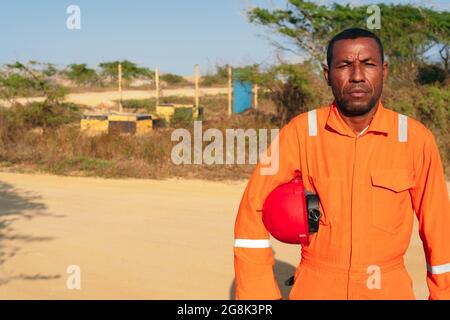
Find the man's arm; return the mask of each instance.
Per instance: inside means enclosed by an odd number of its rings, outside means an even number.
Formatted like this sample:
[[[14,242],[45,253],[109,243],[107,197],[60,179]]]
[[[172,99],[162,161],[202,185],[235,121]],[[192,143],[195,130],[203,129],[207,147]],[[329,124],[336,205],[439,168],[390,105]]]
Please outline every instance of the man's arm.
[[[236,279],[236,299],[280,299],[281,295],[274,276],[273,270],[274,260],[272,250],[269,244],[269,234],[262,221],[262,208],[265,199],[272,190],[279,185],[290,181],[293,177],[295,170],[300,169],[300,158],[299,141],[294,123],[292,121],[280,131],[278,142],[272,142],[270,149],[271,164],[266,166],[260,162],[253,173],[244,192],[240,205],[235,224],[234,262]],[[271,169],[266,168],[270,165]]]
[[[430,299],[450,299],[450,210],[449,199],[442,165],[438,149],[434,138],[431,132],[427,131],[427,135],[421,152],[415,156],[416,166],[416,185],[411,191],[414,208],[419,221],[419,231],[424,247],[427,265],[427,282],[430,293]]]

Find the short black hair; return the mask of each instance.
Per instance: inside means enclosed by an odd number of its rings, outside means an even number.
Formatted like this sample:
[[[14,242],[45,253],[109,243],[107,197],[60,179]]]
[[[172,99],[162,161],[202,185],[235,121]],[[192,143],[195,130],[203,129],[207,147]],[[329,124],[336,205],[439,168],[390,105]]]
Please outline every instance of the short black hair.
[[[329,68],[331,67],[331,63],[333,56],[333,50],[335,42],[346,39],[367,38],[371,38],[375,40],[379,46],[382,62],[384,62],[384,50],[381,41],[377,35],[370,31],[364,29],[358,28],[350,28],[345,30],[344,30],[333,37],[328,44],[327,51],[327,63]]]

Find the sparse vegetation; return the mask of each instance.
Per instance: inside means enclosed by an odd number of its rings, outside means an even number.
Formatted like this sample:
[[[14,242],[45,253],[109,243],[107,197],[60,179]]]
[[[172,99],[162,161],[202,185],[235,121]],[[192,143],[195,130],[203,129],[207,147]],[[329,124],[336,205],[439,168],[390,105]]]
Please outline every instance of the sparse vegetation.
[[[94,136],[87,136],[79,132],[79,120],[57,125],[51,130],[41,131],[39,126],[34,125],[24,126],[22,108],[13,108],[9,109],[0,109],[0,163],[5,170],[27,170],[48,172],[56,174],[98,176],[110,178],[117,177],[158,178],[182,177],[216,179],[234,179],[246,177],[251,173],[254,165],[219,165],[205,166],[183,165],[179,166],[172,163],[170,157],[172,148],[174,144],[170,139],[173,128],[159,129],[142,136],[118,135],[113,133]],[[248,111],[245,116],[239,115],[227,116],[227,99],[226,95],[205,97],[203,104],[209,111],[203,122],[203,128],[218,128],[222,130],[229,128],[253,128],[273,126],[271,122],[271,113]],[[171,126],[182,126],[192,131],[192,122],[181,109]],[[188,103],[193,99],[185,98],[179,98],[172,101],[178,103]]]
[[[111,81],[115,82],[118,78],[118,68],[119,62],[122,66],[122,78],[126,81],[130,81],[134,79],[144,78],[149,79],[153,79],[155,73],[149,69],[144,67],[140,67],[135,63],[131,62],[127,60],[122,61],[104,62],[99,64],[101,71],[100,73],[105,81]]]
[[[30,61],[27,65],[20,62],[5,65],[0,75],[0,99],[6,100],[12,104],[16,104],[16,98],[24,96],[31,96],[38,95],[45,96],[45,100],[47,104],[60,103],[64,98],[68,89],[60,85],[56,82],[55,77],[57,75],[57,71],[53,65],[48,63],[41,63],[34,61]]]
[[[70,64],[68,68],[64,73],[67,78],[79,86],[89,86],[89,87],[101,85],[101,81],[100,77],[94,69],[88,68],[86,64]]]
[[[203,86],[207,87],[214,86],[223,86],[227,85],[228,81],[228,69],[229,65],[219,66],[219,64],[216,68],[216,69],[215,73],[203,75],[200,80],[200,85]]]
[[[160,76],[160,80],[164,81],[166,84],[174,86],[185,86],[190,84],[186,79],[181,76],[171,73],[167,73]]]
[[[12,108],[0,108],[0,160],[2,168],[12,170],[27,168],[60,174],[95,175],[106,177],[166,178],[171,177],[188,177],[214,179],[240,179],[248,177],[254,165],[192,165],[176,166],[169,159],[174,143],[170,139],[172,130],[178,126],[193,131],[191,114],[180,108],[168,125],[141,136],[120,135],[111,133],[90,137],[79,132],[79,121],[82,107],[63,102],[68,89],[58,84],[56,80],[61,73],[51,64],[32,62],[27,64],[17,63],[4,66],[0,74],[0,99],[11,102]],[[329,35],[349,26],[360,26],[366,15],[366,6],[351,7],[339,5],[323,6],[306,1],[288,1],[287,9],[275,10],[254,7],[248,13],[250,20],[292,40],[293,44],[308,55],[310,60],[301,64],[281,64],[264,68],[254,65],[234,69],[235,77],[257,83],[261,87],[258,110],[251,109],[241,114],[229,117],[227,113],[227,95],[207,96],[201,98],[201,104],[204,108],[203,129],[214,128],[224,131],[228,128],[255,129],[281,127],[296,115],[332,101],[332,96],[317,67],[324,61],[325,48]],[[380,34],[393,71],[393,77],[386,83],[382,99],[386,106],[419,120],[433,132],[438,143],[446,172],[450,177],[450,107],[450,89],[448,64],[450,31],[448,12],[436,12],[430,9],[420,9],[407,5],[380,4],[384,17],[384,28]],[[116,83],[118,61],[101,63],[99,73],[83,64],[70,65],[64,75],[79,86],[98,85],[99,78],[106,83]],[[154,72],[124,59],[122,62],[124,80],[142,79],[153,80]],[[201,77],[201,86],[226,86],[228,81],[228,65],[216,66],[216,72]],[[155,113],[155,99],[121,101],[125,111]],[[181,86],[187,81],[176,74],[164,74],[160,79],[170,85]],[[194,104],[193,97],[162,97],[159,103]],[[25,105],[17,103],[18,96],[44,95],[44,101]],[[438,60],[430,61],[425,54],[433,48],[439,55]],[[413,17],[413,23],[404,17]]]

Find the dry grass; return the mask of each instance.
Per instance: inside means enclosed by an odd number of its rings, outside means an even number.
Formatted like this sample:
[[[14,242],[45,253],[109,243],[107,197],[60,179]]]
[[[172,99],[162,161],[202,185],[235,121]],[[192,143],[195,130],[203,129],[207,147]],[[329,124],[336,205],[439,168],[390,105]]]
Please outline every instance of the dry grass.
[[[173,123],[173,128],[160,128],[142,136],[124,135],[111,133],[94,136],[88,136],[80,132],[78,122],[60,126],[51,130],[27,129],[21,124],[11,122],[11,115],[14,110],[0,112],[0,165],[6,170],[33,172],[38,171],[62,175],[97,176],[108,178],[128,177],[160,179],[178,177],[214,180],[234,180],[248,178],[255,165],[174,165],[170,158],[172,147],[178,143],[171,141],[171,132],[177,128],[187,128],[193,137],[193,122],[180,121]],[[215,128],[222,130],[229,128],[269,128],[273,127],[270,113],[250,111],[243,115],[227,116],[227,97],[221,95],[202,98],[202,104],[206,110],[202,129]],[[188,98],[177,98],[169,102],[178,103],[190,103],[192,99]],[[270,103],[266,101],[261,103],[263,109],[270,109]],[[143,107],[148,106],[152,103],[144,102]]]
[[[193,138],[193,122],[182,118],[171,124],[171,128],[162,128],[141,136],[121,135],[112,133],[90,137],[80,133],[78,121],[62,125],[50,130],[42,130],[24,125],[20,114],[11,109],[0,109],[0,166],[5,170],[34,172],[39,171],[63,175],[94,176],[109,178],[125,177],[162,179],[176,177],[215,180],[235,180],[248,178],[253,170],[255,165],[174,165],[170,158],[172,149],[178,142],[171,142],[171,132],[177,128],[188,128]],[[386,88],[385,93],[385,104],[389,107],[413,116],[424,123],[433,130],[438,141],[447,175],[449,175],[448,120],[448,96],[438,90],[422,88],[423,92],[416,92],[416,98],[412,97],[412,93],[406,89],[398,89]],[[229,117],[227,113],[228,103],[226,95],[202,97],[201,103],[205,110],[202,126],[203,132],[209,128],[216,128],[224,133],[226,129],[244,129],[276,128],[274,105],[267,97],[261,94],[259,110],[252,109],[242,114]],[[142,101],[125,102],[126,111],[140,112],[145,111],[149,112],[154,110],[154,98]],[[193,99],[189,97],[172,97],[165,102],[191,104]],[[414,100],[422,96],[421,107],[414,108]],[[433,100],[428,109],[424,108],[425,98]],[[440,114],[441,120],[435,118]],[[436,109],[439,104],[441,109]]]

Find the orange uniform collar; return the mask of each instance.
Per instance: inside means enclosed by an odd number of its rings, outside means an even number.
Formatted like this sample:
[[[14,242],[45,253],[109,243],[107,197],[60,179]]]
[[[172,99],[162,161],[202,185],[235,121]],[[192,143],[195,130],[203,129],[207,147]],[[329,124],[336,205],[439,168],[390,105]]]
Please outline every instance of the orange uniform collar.
[[[342,118],[339,112],[335,100],[330,106],[330,109],[326,124],[328,128],[330,128],[340,134],[355,137],[356,135],[353,131]],[[380,100],[377,106],[377,111],[376,111],[367,131],[368,132],[378,132],[386,134],[390,133],[389,132],[389,124],[386,118],[386,110]]]

